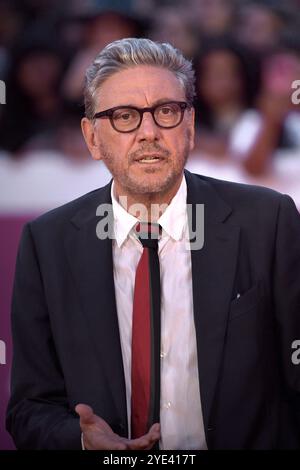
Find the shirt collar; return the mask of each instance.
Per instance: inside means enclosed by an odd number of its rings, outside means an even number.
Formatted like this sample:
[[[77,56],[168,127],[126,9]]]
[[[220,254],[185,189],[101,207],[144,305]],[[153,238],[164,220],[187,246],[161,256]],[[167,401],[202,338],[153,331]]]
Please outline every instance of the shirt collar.
[[[128,212],[125,209],[118,201],[115,196],[114,191],[114,180],[111,187],[111,195],[113,212],[114,220],[114,236],[116,240],[118,247],[122,245],[128,236],[133,227],[140,221]]]
[[[186,225],[186,207],[187,187],[184,174],[179,189],[162,215],[158,220],[159,223],[166,234],[177,241],[182,238],[184,229]],[[125,209],[118,201],[114,193],[114,180],[111,187],[111,195],[114,220],[114,234],[118,247],[121,247],[133,228],[139,221],[138,219],[125,210]]]
[[[161,226],[164,231],[172,238],[176,241],[180,240],[183,236],[183,232],[186,226],[186,209],[187,187],[185,176],[184,174],[179,188],[177,192],[166,209],[158,220],[158,222]]]

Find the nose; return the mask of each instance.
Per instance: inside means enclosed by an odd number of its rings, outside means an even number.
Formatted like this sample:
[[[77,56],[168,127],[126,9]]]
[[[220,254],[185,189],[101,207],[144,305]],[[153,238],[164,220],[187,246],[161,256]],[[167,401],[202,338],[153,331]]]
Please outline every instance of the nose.
[[[150,112],[145,112],[143,115],[141,124],[137,131],[137,139],[140,141],[152,141],[159,140],[160,134],[160,129],[156,124]]]

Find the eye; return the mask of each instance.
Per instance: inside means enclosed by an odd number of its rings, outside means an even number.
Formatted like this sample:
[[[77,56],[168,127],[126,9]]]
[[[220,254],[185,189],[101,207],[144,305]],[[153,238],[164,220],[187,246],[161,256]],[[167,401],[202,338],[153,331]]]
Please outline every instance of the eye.
[[[114,120],[117,120],[125,122],[134,119],[136,115],[136,112],[133,110],[128,109],[124,109],[124,110],[115,111],[115,112],[113,116]]]
[[[173,119],[180,111],[180,110],[177,104],[173,103],[168,103],[170,104],[164,104],[157,108],[156,114],[157,118],[166,120],[169,119]]]
[[[131,115],[131,114],[127,112],[128,113],[122,113],[119,118],[125,121],[129,119],[130,119]]]
[[[166,116],[174,113],[174,111],[171,106],[164,106],[160,108],[159,112],[164,115],[166,115]]]

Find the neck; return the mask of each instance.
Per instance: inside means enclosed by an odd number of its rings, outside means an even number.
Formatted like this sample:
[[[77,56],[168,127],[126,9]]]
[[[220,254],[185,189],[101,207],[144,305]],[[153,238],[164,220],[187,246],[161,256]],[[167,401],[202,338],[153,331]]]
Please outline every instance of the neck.
[[[177,192],[181,184],[183,175],[181,175],[175,184],[169,189],[163,192],[151,193],[141,193],[143,194],[134,193],[121,189],[115,182],[115,196],[118,201],[125,209],[129,213],[141,221],[156,222],[166,209]]]

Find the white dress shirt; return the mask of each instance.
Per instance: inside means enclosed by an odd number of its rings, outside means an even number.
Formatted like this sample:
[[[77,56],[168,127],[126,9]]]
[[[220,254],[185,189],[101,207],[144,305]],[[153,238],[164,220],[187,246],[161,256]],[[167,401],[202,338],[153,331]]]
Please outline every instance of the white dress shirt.
[[[162,228],[162,235],[158,245],[161,279],[161,387],[160,410],[161,439],[159,444],[161,449],[206,449],[199,385],[196,339],[193,311],[191,255],[186,242],[188,231],[186,204],[187,187],[184,176],[180,187],[169,205],[158,221]],[[133,295],[136,269],[143,250],[142,245],[132,230],[138,220],[124,209],[116,199],[114,192],[114,183],[111,191],[114,219],[113,257],[115,292],[126,387],[127,410],[130,436],[131,406],[131,347],[132,325]]]

